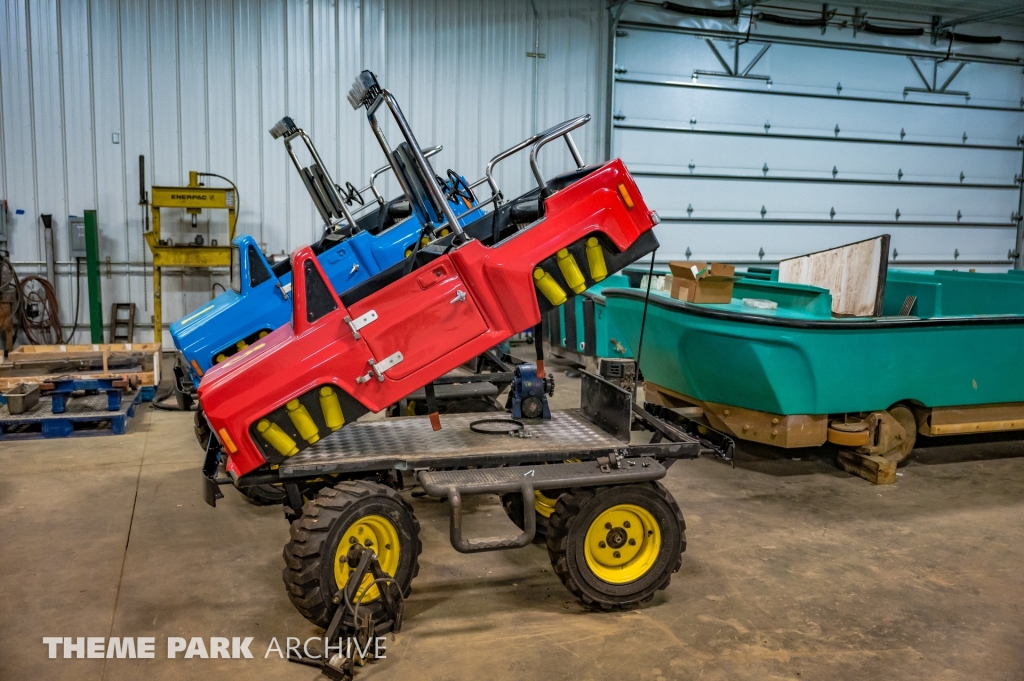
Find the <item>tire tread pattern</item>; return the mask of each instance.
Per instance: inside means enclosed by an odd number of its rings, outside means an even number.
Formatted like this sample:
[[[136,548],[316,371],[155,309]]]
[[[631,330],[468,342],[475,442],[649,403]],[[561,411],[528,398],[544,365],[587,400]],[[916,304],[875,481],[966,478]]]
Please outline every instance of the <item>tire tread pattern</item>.
[[[317,496],[304,504],[302,516],[290,524],[290,540],[282,550],[285,564],[282,574],[289,598],[296,609],[309,621],[323,628],[327,628],[336,606],[332,603],[333,594],[323,594],[320,583],[321,560],[333,560],[326,543],[333,521],[340,517],[348,506],[372,496],[384,496],[399,503],[406,510],[413,522],[415,530],[412,543],[412,564],[409,582],[403,589],[403,596],[407,596],[411,590],[411,580],[417,576],[422,545],[419,535],[420,525],[409,503],[392,488],[364,480],[349,480],[321,490]]]
[[[686,549],[685,532],[685,522],[679,506],[668,490],[657,481],[641,484],[650,487],[654,494],[669,506],[681,531],[681,549],[678,555],[672,557],[670,568],[666,569],[655,587],[646,595],[627,602],[614,602],[597,598],[583,590],[572,576],[568,565],[569,537],[570,531],[582,508],[591,500],[602,492],[614,488],[609,486],[596,488],[574,489],[561,495],[557,502],[555,511],[549,519],[547,538],[548,554],[555,573],[568,591],[587,607],[606,611],[627,609],[651,600],[655,592],[667,588],[673,574],[681,568],[682,554]]]

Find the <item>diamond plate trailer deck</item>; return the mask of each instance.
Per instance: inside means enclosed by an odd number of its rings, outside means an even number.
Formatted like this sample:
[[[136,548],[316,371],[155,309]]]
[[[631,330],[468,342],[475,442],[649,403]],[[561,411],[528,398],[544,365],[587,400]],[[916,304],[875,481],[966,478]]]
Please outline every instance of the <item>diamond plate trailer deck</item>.
[[[649,455],[661,458],[679,458],[698,454],[701,447],[695,438],[688,442],[639,445],[630,445],[607,433],[588,419],[581,410],[553,411],[551,420],[524,421],[529,437],[477,433],[469,430],[469,424],[489,415],[476,413],[451,415],[444,418],[442,430],[434,433],[428,417],[410,417],[355,424],[316,444],[281,465],[279,471],[282,479],[360,470],[446,468],[469,466],[490,466],[605,456],[610,454]]]
[[[698,432],[696,424],[664,411],[657,416],[633,403],[631,394],[595,375],[583,371],[581,409],[553,410],[551,420],[524,419],[526,437],[473,432],[469,425],[475,421],[504,415],[491,413],[468,413],[443,416],[441,431],[434,432],[428,416],[401,417],[354,423],[324,438],[281,463],[275,470],[261,469],[232,480],[221,476],[217,483],[244,486],[283,483],[287,485],[328,475],[348,477],[362,473],[396,470],[435,470],[561,462],[572,459],[595,460],[606,456],[613,460],[645,456],[664,461],[710,454],[728,459],[731,454],[731,442],[710,431]],[[210,479],[206,499],[213,506],[215,486]]]

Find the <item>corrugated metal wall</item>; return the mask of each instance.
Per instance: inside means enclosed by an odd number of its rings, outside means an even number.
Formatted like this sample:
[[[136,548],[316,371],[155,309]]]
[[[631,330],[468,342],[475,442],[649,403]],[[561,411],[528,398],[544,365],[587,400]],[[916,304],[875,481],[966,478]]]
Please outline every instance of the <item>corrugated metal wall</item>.
[[[319,236],[318,218],[282,147],[266,131],[283,115],[291,115],[312,137],[336,180],[361,186],[384,159],[364,120],[344,100],[352,79],[363,68],[373,69],[401,102],[423,146],[443,144],[446,148],[433,162],[438,169],[453,167],[471,179],[481,177],[487,159],[535,131],[580,113],[591,112],[596,119],[576,137],[587,161],[597,160],[603,149],[607,23],[604,0],[536,0],[540,59],[534,58],[534,9],[530,0],[2,0],[0,35],[0,193],[11,205],[11,256],[22,275],[44,271],[41,213],[53,214],[63,322],[73,323],[76,293],[74,267],[68,254],[67,217],[97,208],[101,231],[103,301],[109,315],[110,302],[138,303],[136,340],[151,339],[152,287],[139,198],[138,155],[146,155],[147,185],[185,185],[189,170],[211,171],[232,178],[240,190],[239,233],[255,233],[269,253],[287,252]],[[227,278],[196,270],[175,273],[164,270],[164,318],[168,323],[209,299],[213,284]],[[498,175],[507,196],[528,187],[527,166],[523,158],[510,160]],[[165,211],[164,230],[177,242],[193,238],[187,215]],[[208,239],[226,235],[225,214],[201,215],[199,231]],[[83,291],[78,341],[87,337],[88,308]],[[552,150],[545,161],[551,168],[564,167],[568,155]]]

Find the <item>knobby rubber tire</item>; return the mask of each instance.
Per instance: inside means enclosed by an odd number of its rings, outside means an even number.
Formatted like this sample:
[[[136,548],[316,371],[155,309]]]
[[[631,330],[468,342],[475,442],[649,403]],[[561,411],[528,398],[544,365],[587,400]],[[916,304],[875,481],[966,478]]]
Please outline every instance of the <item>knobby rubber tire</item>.
[[[411,507],[395,490],[387,486],[363,480],[343,481],[333,487],[322,489],[316,497],[304,504],[302,516],[291,524],[289,541],[283,551],[285,566],[282,574],[291,602],[307,620],[323,628],[327,627],[337,607],[332,600],[339,588],[335,580],[333,563],[339,542],[349,526],[365,515],[382,515],[392,523],[399,534],[400,558],[394,576],[404,597],[409,595],[412,580],[419,571],[418,557],[422,549],[419,533],[420,527]],[[383,600],[379,599],[360,605],[360,616],[367,613],[373,616],[378,634],[388,633],[390,623],[381,621],[384,609]],[[354,623],[345,622],[347,628]]]
[[[521,493],[515,492],[502,495],[501,498],[502,506],[506,514],[520,530],[524,530],[523,502]],[[536,530],[533,543],[541,544],[545,544],[548,532],[549,520],[533,508],[529,509],[535,514],[536,520]]]
[[[194,413],[194,433],[201,449],[205,454],[208,445],[219,448],[219,443],[215,437],[211,444],[210,439],[212,432],[206,419],[201,404]]]
[[[572,490],[560,496],[549,522],[547,538],[548,553],[555,573],[569,591],[586,606],[599,610],[623,609],[649,602],[657,591],[667,588],[673,575],[680,567],[686,546],[684,521],[680,508],[666,488],[657,482]],[[612,584],[599,579],[587,566],[583,548],[590,524],[605,510],[618,504],[635,504],[653,513],[663,536],[659,554],[653,565],[641,578],[627,584]]]

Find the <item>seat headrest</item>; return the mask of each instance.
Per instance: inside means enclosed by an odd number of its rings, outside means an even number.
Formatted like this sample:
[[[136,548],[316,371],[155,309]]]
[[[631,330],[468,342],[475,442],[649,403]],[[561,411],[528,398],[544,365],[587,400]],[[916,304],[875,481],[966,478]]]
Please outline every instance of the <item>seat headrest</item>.
[[[434,178],[434,172],[427,159],[427,167],[430,175],[424,178],[413,160],[411,149],[407,142],[401,142],[393,152],[396,163],[395,173],[400,173],[407,184],[414,210],[423,218],[435,223],[439,222],[443,219],[440,205],[437,206],[428,191],[428,182],[437,182]]]

